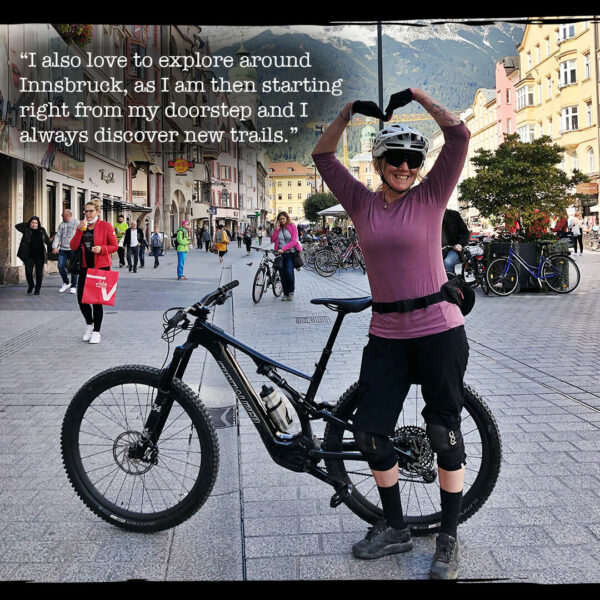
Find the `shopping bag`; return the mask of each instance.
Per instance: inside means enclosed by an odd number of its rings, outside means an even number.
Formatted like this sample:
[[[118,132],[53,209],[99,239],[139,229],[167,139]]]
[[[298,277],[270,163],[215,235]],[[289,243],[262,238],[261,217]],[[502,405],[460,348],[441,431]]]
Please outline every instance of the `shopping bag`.
[[[87,272],[82,298],[82,304],[100,304],[113,306],[115,302],[118,277],[119,273],[116,271],[109,271],[89,268]]]

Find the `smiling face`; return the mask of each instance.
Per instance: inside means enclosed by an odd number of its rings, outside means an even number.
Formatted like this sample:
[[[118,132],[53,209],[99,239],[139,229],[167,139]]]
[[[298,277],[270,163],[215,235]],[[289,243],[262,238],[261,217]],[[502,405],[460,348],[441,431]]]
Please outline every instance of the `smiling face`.
[[[382,166],[383,178],[391,189],[399,193],[405,193],[413,186],[418,174],[419,168],[410,169],[406,161],[398,166],[394,166],[388,163],[384,159],[382,162]]]

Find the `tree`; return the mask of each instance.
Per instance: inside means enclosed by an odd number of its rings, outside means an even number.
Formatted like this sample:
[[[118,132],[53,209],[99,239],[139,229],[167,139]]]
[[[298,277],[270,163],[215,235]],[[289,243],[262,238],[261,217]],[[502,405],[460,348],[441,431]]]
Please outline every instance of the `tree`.
[[[322,210],[338,204],[338,201],[332,193],[316,193],[311,195],[303,202],[304,213],[305,217],[311,222],[318,222],[320,217],[317,213]]]
[[[552,142],[551,137],[543,136],[531,142],[522,142],[517,134],[511,134],[494,152],[478,149],[472,162],[476,170],[476,175],[463,181],[459,186],[460,201],[465,207],[477,209],[480,214],[497,225],[502,224],[512,231],[518,230],[528,239],[538,238],[547,233],[550,217],[559,217],[565,214],[566,210],[581,194],[573,193],[576,185],[590,180],[586,175],[575,169],[570,177],[557,166],[561,163],[565,148]]]

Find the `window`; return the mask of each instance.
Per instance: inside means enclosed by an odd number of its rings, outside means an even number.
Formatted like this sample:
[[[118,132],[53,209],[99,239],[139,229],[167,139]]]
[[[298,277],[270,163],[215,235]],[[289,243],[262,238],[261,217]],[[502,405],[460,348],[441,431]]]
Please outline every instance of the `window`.
[[[548,120],[548,134],[551,138],[552,136],[552,132],[553,126],[552,117],[549,117]]]
[[[560,64],[560,87],[563,87],[572,84],[576,83],[576,60],[568,60],[570,61],[565,61]]]
[[[539,43],[536,47],[536,53],[537,63],[539,64],[541,61],[541,53]]]
[[[297,183],[297,184],[299,187],[302,186],[302,181],[299,180]]]
[[[288,207],[288,211],[287,211],[289,215],[292,215],[293,213],[292,207]]]
[[[511,91],[512,90],[508,89],[506,91],[506,100],[507,104],[511,104]]]
[[[546,57],[549,57],[550,55],[550,39],[548,36],[545,40],[546,53]]]
[[[291,200],[292,198],[292,194],[288,194],[288,200]]]
[[[532,142],[535,138],[535,125],[526,125],[519,128],[517,132],[522,142]]]
[[[298,200],[302,200],[302,194],[300,193],[298,193],[297,198],[298,196]]]
[[[507,134],[512,134],[512,121],[509,117],[507,120]]]
[[[590,102],[586,102],[586,125],[589,126],[593,125],[593,120],[592,105],[591,100]]]
[[[558,37],[558,41],[561,42],[574,37],[575,35],[575,26],[572,22],[571,24],[561,24],[559,27]]]
[[[537,87],[538,103],[540,103],[541,105],[542,99],[542,84],[538,82]]]
[[[528,106],[533,106],[534,102],[534,94],[533,87],[529,86],[525,86],[517,90],[517,110],[521,109]]]
[[[547,99],[551,99],[552,95],[552,80],[551,76],[548,76],[546,80],[547,82]]]
[[[578,110],[576,106],[570,106],[562,109],[561,114],[561,132],[573,131],[578,129]]]
[[[292,186],[292,182],[293,181],[289,180],[287,182],[288,187],[291,187]]]
[[[231,180],[231,166],[221,165],[221,169],[220,178],[223,180]]]
[[[282,186],[282,182],[281,181],[277,181],[277,186],[280,187]]]
[[[577,153],[574,153],[572,159],[572,168],[573,170],[578,169],[578,158]]]
[[[588,172],[589,173],[591,173],[595,171],[595,161],[594,152],[592,148],[589,148],[587,152]]]
[[[587,79],[591,77],[591,69],[590,54],[588,53],[584,55],[584,79]]]

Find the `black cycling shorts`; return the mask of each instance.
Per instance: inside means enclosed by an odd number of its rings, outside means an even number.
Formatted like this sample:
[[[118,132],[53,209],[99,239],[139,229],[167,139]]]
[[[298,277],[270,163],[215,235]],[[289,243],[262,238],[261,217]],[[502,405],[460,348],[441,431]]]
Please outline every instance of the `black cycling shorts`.
[[[425,406],[422,413],[425,422],[441,425],[454,430],[460,429],[460,415],[464,401],[463,377],[467,366],[469,350],[464,325],[450,330],[424,337],[408,339],[388,339],[369,334],[369,343],[364,347],[359,382],[359,405],[354,418],[354,425],[359,431],[389,435],[393,433],[405,399],[412,383],[420,383]]]

